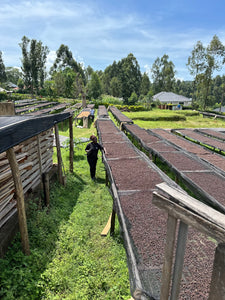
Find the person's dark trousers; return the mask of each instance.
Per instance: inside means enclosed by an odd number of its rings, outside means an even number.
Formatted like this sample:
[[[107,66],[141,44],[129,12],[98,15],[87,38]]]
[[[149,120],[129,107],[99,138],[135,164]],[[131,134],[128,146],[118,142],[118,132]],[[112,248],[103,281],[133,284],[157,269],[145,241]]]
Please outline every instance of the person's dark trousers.
[[[87,158],[88,162],[90,166],[90,174],[92,179],[95,178],[96,168],[97,160],[96,158],[92,159],[94,158],[89,159],[91,158]]]

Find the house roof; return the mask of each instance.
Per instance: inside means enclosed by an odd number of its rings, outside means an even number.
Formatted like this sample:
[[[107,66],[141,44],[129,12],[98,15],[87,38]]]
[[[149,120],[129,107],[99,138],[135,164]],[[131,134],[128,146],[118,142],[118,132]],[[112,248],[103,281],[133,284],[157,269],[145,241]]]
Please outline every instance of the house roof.
[[[153,96],[153,99],[154,101],[158,99],[161,102],[171,103],[176,102],[176,103],[183,102],[190,102],[191,100],[191,98],[188,98],[184,96],[176,94],[172,92],[161,92]]]
[[[0,92],[8,92],[6,90],[0,87]]]

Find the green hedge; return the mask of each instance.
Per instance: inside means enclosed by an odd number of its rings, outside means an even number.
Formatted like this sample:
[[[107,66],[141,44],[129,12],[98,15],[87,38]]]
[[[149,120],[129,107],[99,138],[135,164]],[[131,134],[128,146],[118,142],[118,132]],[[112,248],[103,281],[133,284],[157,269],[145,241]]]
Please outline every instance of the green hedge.
[[[0,92],[0,101],[3,101],[8,99],[8,96],[6,92]]]
[[[185,111],[179,111],[180,114],[187,116],[198,116],[201,114],[197,111],[192,111],[188,110],[190,111],[187,110]]]
[[[180,120],[185,121],[186,119],[187,118],[183,115],[179,115],[163,116],[153,116],[155,115],[147,117],[146,116],[142,117],[132,117],[132,120],[136,120],[151,121],[182,121]]]
[[[116,107],[120,110],[123,111],[134,112],[143,111],[147,111],[150,110],[145,108],[145,107],[138,105],[140,106],[130,105],[132,106],[126,105],[113,105]]]

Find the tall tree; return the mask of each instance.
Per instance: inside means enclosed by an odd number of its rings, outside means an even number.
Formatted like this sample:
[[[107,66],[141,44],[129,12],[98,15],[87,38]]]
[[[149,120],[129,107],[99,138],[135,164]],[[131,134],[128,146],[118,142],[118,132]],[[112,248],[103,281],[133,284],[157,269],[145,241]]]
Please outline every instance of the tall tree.
[[[85,70],[84,69],[86,84],[91,78],[91,76],[94,71],[92,67],[89,65],[88,66]]]
[[[175,67],[172,61],[169,61],[169,56],[165,54],[161,59],[162,71],[162,79],[164,90],[169,92],[173,90],[173,88],[175,81]]]
[[[101,83],[99,77],[96,72],[93,72],[91,76],[91,78],[88,84],[88,97],[91,99],[96,99],[101,95],[102,91]]]
[[[117,62],[115,61],[114,60],[113,64],[108,66],[104,71],[102,78],[103,89],[104,93],[109,94],[111,94],[111,81],[113,78],[117,78],[120,83],[120,75],[121,69],[119,67]],[[118,96],[122,97],[122,94],[120,89],[120,95]]]
[[[2,56],[2,51],[0,51],[0,82],[5,82],[7,79],[5,68],[5,67]]]
[[[128,99],[134,91],[139,97],[140,93],[140,88],[142,76],[141,74],[140,67],[137,60],[131,52],[127,57],[122,59],[118,64],[118,66],[120,70],[119,74],[119,78],[122,84],[122,96],[124,99],[125,103],[128,103]]]
[[[163,86],[161,70],[162,64],[161,66],[161,61],[159,57],[157,57],[152,66],[151,70],[153,82],[153,90],[155,94],[159,93],[159,92],[163,91]]]
[[[199,81],[201,77],[200,74],[204,71],[205,67],[206,51],[206,50],[201,41],[198,41],[194,47],[194,48],[191,53],[191,56],[188,57],[188,61],[187,65],[190,73],[194,78],[193,83],[192,105],[193,106],[196,100],[196,96],[198,92],[197,93],[197,88],[200,82]]]
[[[68,67],[72,69],[77,75],[75,79],[76,81],[76,87],[82,97],[82,106],[85,107],[86,105],[86,94],[85,83],[86,85],[85,74],[81,64],[76,62],[71,51],[69,49],[67,45],[61,44],[60,48],[57,50],[56,54],[57,56],[55,61],[50,71],[51,74],[55,74],[53,73],[57,71],[63,70]]]
[[[73,57],[73,55],[68,46],[63,44],[61,44],[59,48],[56,52],[56,54],[57,56],[53,65],[51,68],[51,73],[58,70],[63,70],[68,67],[69,67],[74,71],[79,74],[85,83],[85,75],[81,64],[77,62],[76,61]]]
[[[22,50],[22,54],[23,56],[21,60],[22,62],[22,69],[24,80],[25,86],[31,90],[32,94],[33,94],[35,88],[36,93],[38,93],[40,87],[43,87],[45,75],[45,67],[47,56],[49,52],[49,50],[47,46],[43,46],[41,41],[38,41],[34,39],[31,40],[25,36],[22,39],[22,43],[19,44]]]
[[[215,35],[210,43],[207,47],[204,47],[200,41],[197,43],[192,52],[192,55],[188,59],[188,64],[187,64],[189,68],[190,74],[194,76],[194,82],[197,87],[195,89],[197,95],[201,95],[203,110],[208,105],[210,88],[214,71],[219,71],[225,62],[225,48],[217,36]]]
[[[118,78],[117,77],[113,77],[110,82],[110,94],[115,97],[120,97],[122,88],[122,84]]]
[[[23,75],[21,71],[20,70],[20,69],[12,67],[6,67],[6,69],[7,81],[11,82],[15,84],[17,84],[19,79],[22,79],[22,75]]]
[[[147,74],[148,73],[144,73],[142,77],[140,89],[140,94],[143,95],[147,95],[150,89],[150,85],[151,85],[149,77]]]
[[[169,61],[169,56],[165,54],[160,58],[158,57],[153,64],[151,69],[153,81],[153,88],[155,93],[158,93],[162,91],[172,91],[174,86],[175,80],[175,67],[172,61]]]

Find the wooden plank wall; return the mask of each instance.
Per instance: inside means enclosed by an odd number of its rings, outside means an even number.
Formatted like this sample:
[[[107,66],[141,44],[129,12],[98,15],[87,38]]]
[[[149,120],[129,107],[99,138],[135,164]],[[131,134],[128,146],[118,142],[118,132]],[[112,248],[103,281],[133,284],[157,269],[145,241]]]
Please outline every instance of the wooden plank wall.
[[[40,171],[39,157],[38,152],[38,140],[37,136],[32,138],[31,138],[14,147],[14,149],[21,174],[21,177],[23,186],[24,194],[30,189],[35,188],[41,181],[42,175]],[[0,228],[14,215],[17,210],[16,205],[16,201],[14,184],[8,159],[7,160],[6,152],[2,152],[4,153],[0,153]],[[42,170],[43,173],[48,172],[52,168],[53,162],[52,158],[53,152],[53,128],[39,134],[40,147]]]

